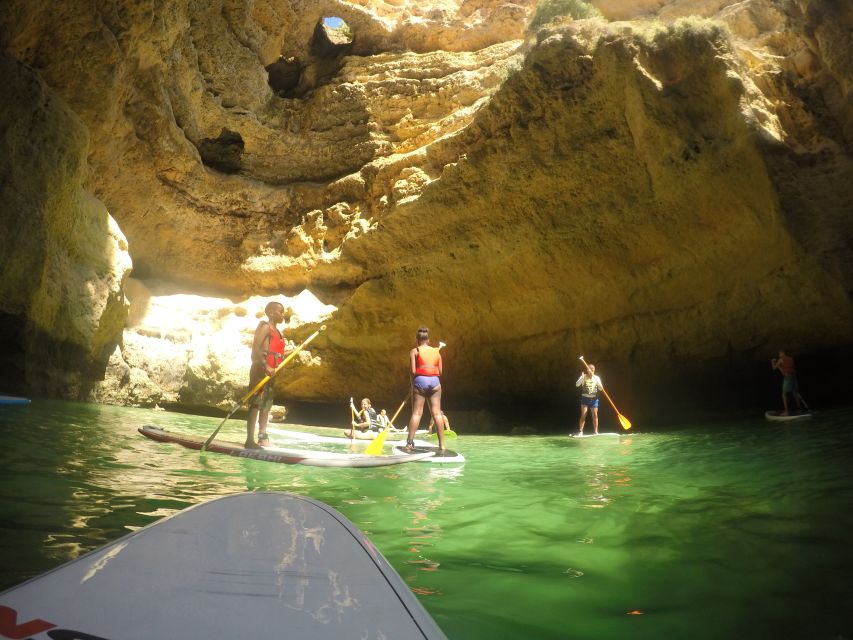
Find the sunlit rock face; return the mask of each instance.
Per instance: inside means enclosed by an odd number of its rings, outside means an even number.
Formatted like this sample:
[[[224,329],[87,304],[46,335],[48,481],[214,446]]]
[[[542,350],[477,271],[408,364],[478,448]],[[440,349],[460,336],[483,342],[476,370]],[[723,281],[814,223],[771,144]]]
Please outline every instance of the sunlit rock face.
[[[250,355],[254,332],[259,323],[266,320],[264,308],[269,300],[261,297],[251,297],[236,303],[231,299],[188,294],[168,283],[150,282],[149,286],[130,277],[124,287],[129,303],[127,326],[122,343],[110,355],[104,382],[95,386],[91,397],[97,401],[130,405],[187,408],[199,410],[216,407],[229,411],[244,394],[251,362]],[[336,311],[334,306],[324,304],[306,290],[295,296],[276,298],[292,311],[290,322],[285,328],[291,350],[315,332],[304,327],[320,327]],[[322,360],[312,354],[311,347],[322,346],[326,339],[321,332],[295,356],[288,371],[295,370],[297,375],[287,375],[290,389],[297,393],[306,393],[299,381],[307,378],[310,384],[314,383],[313,370],[321,368]]]
[[[613,390],[639,412],[682,396],[678,382],[699,382],[699,403],[750,395],[749,385],[768,377],[766,361],[780,345],[800,354],[849,353],[853,342],[849,216],[853,206],[850,10],[834,2],[593,2],[606,17],[629,22],[560,19],[532,34],[526,30],[535,2],[313,2],[43,3],[12,0],[0,12],[5,52],[30,66],[88,127],[90,138],[87,186],[106,204],[126,236],[139,287],[126,293],[143,299],[92,398],[130,404],[220,405],[241,395],[249,342],[265,299],[291,300],[307,290],[324,310],[291,326],[296,343],[325,322],[329,329],[278,384],[285,397],[325,403],[363,394],[397,403],[408,387],[407,352],[419,323],[446,342],[446,402],[464,405],[531,402],[572,403],[580,353],[596,362]],[[205,296],[177,334],[154,311],[172,295]],[[215,345],[193,343],[199,335],[220,335]]]
[[[10,391],[72,396],[85,394],[103,370],[103,360],[118,342],[127,312],[121,285],[131,267],[126,240],[103,204],[83,188],[88,138],[84,125],[32,70],[0,53],[0,75],[3,79],[0,95],[0,142],[4,151],[0,156],[0,201],[2,205],[2,232],[0,238],[0,388]]]

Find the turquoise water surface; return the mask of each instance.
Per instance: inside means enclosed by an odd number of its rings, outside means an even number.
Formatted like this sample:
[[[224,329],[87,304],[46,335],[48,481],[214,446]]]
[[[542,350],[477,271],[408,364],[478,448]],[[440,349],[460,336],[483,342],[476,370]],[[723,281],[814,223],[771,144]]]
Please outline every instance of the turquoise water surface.
[[[209,435],[222,419],[104,406],[35,400],[30,406],[0,406],[0,550],[0,589],[15,584],[186,507],[217,496],[260,489],[292,492],[324,501],[342,512],[371,538],[451,639],[538,638],[853,638],[853,409],[818,413],[810,423],[780,425],[754,419],[654,431],[653,427],[610,441],[573,441],[562,435],[513,437],[462,435],[451,446],[465,454],[468,464],[451,468],[418,463],[373,469],[343,469],[288,466],[195,452],[142,438],[135,429],[152,423],[170,430]],[[244,433],[242,421],[230,420],[220,434],[239,441]]]

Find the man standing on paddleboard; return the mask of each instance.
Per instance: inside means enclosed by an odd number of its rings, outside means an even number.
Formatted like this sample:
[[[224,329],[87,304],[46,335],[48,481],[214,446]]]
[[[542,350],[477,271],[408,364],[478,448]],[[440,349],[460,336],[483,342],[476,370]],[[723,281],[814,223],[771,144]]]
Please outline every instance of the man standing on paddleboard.
[[[793,357],[786,354],[785,350],[779,350],[778,354],[778,358],[771,359],[771,370],[777,370],[783,375],[782,392],[784,411],[782,415],[789,416],[789,408],[788,393],[792,395],[796,403],[797,408],[800,413],[803,410],[805,403],[799,391],[795,365]]]
[[[252,363],[250,371],[249,389],[253,389],[265,376],[273,376],[276,369],[287,353],[283,333],[276,327],[280,323],[289,321],[292,311],[278,302],[269,302],[265,307],[266,321],[261,321],[255,330],[251,355]],[[269,444],[269,437],[267,433],[267,425],[270,411],[274,401],[274,382],[270,379],[260,391],[250,398],[245,449],[259,449]],[[256,426],[258,430],[257,443],[254,438]]]
[[[603,384],[600,377],[595,374],[595,365],[589,363],[586,369],[579,378],[576,383],[576,387],[582,387],[582,391],[580,402],[579,435],[582,435],[588,411],[592,414],[592,421],[595,434],[598,434],[598,413],[599,401],[597,396],[599,390],[603,390]]]

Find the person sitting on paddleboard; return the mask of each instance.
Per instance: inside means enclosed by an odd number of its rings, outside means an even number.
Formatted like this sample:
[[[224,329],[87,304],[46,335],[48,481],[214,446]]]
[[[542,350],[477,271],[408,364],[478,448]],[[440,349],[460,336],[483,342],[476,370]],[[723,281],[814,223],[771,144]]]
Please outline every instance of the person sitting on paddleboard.
[[[444,421],[441,417],[441,387],[440,378],[442,374],[442,360],[439,347],[433,347],[429,345],[429,332],[427,326],[420,326],[417,331],[416,338],[417,346],[410,351],[410,371],[412,375],[412,411],[408,427],[407,443],[404,450],[411,452],[414,447],[414,437],[422,417],[425,402],[428,401],[430,412],[437,426],[440,454],[445,450],[444,441]]]
[[[381,427],[381,422],[369,398],[363,398],[361,402],[361,409],[356,412],[353,406],[353,417],[351,430],[345,430],[344,435],[349,438],[370,439],[374,438]],[[356,435],[356,431],[360,431],[362,435]]]
[[[390,432],[395,432],[400,431],[391,423],[386,410],[382,409],[379,414],[378,419],[381,429],[388,428]]]
[[[254,334],[251,357],[252,361],[250,372],[249,389],[253,389],[265,376],[272,376],[289,351],[286,347],[283,333],[276,326],[282,322],[287,323],[292,314],[292,310],[286,309],[280,302],[269,302],[264,309],[268,319],[259,323]],[[269,446],[269,437],[267,433],[267,425],[270,411],[274,402],[274,385],[272,379],[263,386],[261,390],[250,398],[245,449],[258,449],[265,445]],[[254,437],[256,425],[258,430],[257,444]]]
[[[449,431],[450,427],[450,422],[444,411],[442,411],[441,415],[444,421],[444,429]],[[427,430],[427,435],[431,435],[435,427],[435,420],[431,417]]]
[[[592,415],[592,421],[594,429],[594,433],[598,435],[598,411],[599,401],[597,396],[599,390],[603,389],[603,384],[600,377],[595,374],[595,366],[589,363],[587,371],[582,372],[576,383],[576,387],[582,387],[580,402],[579,435],[582,435],[588,410]]]
[[[786,354],[785,350],[779,350],[778,354],[778,358],[771,359],[771,369],[779,371],[783,376],[782,391],[782,395],[784,410],[782,415],[786,416],[789,415],[789,407],[788,394],[791,394],[795,400],[798,412],[802,412],[805,407],[805,402],[799,392],[798,383],[795,365],[793,357]]]
[[[375,432],[379,431],[382,426],[377,413],[373,407],[369,398],[363,398],[361,402],[361,408],[357,415],[360,421],[353,421],[352,426],[364,432],[369,430]]]

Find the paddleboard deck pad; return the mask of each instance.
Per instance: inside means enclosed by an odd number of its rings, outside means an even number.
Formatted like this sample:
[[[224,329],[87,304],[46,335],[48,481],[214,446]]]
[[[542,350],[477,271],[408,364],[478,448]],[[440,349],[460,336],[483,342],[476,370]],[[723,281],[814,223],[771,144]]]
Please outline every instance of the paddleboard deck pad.
[[[406,463],[429,457],[433,454],[426,451],[413,460],[411,455],[400,454],[394,455],[370,455],[358,453],[346,453],[270,447],[259,449],[247,449],[240,443],[215,439],[207,448],[207,452],[229,455],[237,457],[277,463],[324,467],[375,467]],[[146,425],[138,429],[140,434],[155,441],[177,444],[190,449],[200,450],[207,439],[205,436],[190,434],[178,434],[150,425]]]
[[[781,415],[784,412],[777,410],[766,411],[765,416],[768,421],[783,422],[799,421],[809,419],[813,416],[810,411],[807,412],[795,413],[787,415]]]
[[[396,571],[369,540],[352,522],[327,504],[308,498],[280,492],[254,492],[225,496],[184,509],[35,578],[0,593],[0,613],[4,638],[115,640],[197,640],[201,638],[297,638],[304,640],[366,638],[410,638],[438,640],[447,639]]]
[[[460,453],[447,449],[443,452],[436,446],[418,446],[416,445],[410,453],[406,452],[403,447],[395,446],[393,450],[395,454],[399,454],[413,456],[419,456],[425,453],[431,457],[422,458],[418,461],[427,463],[442,464],[465,463],[465,457]]]

